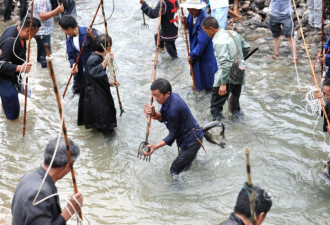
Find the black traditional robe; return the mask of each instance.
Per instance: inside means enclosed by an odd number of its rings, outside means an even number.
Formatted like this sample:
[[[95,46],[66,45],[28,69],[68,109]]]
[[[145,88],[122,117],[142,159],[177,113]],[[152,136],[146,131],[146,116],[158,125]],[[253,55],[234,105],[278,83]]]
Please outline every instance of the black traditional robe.
[[[117,125],[116,116],[116,110],[114,105],[114,101],[110,91],[110,86],[106,72],[101,65],[103,61],[103,57],[97,54],[92,53],[90,57],[88,58],[84,78],[83,86],[81,90],[80,95],[78,113],[78,125],[85,125],[86,129],[94,128],[100,131],[105,134],[111,133]]]

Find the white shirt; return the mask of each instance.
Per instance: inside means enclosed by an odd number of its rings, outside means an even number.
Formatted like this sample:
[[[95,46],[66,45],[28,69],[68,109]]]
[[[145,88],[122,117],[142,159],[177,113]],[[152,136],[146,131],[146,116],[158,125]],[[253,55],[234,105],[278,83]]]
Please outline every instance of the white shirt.
[[[73,38],[73,43],[75,47],[79,52],[80,50],[79,39],[79,35],[78,35],[74,37]]]
[[[210,4],[211,10],[218,8],[227,7],[229,6],[229,1],[227,0],[209,0]]]

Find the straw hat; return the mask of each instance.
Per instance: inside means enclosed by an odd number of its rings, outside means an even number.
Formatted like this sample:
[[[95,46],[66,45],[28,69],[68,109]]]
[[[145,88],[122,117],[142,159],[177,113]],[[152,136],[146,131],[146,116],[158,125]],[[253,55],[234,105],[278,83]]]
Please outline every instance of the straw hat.
[[[205,2],[200,3],[202,2],[199,0],[187,0],[183,3],[179,5],[181,6],[179,7],[186,8],[201,9],[207,6]]]

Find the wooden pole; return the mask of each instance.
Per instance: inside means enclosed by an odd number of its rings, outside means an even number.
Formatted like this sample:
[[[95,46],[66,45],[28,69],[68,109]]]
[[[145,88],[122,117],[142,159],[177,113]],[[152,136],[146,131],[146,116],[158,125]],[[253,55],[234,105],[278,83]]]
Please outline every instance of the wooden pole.
[[[87,33],[83,43],[78,56],[76,60],[72,69],[76,69],[75,68],[77,65],[79,61],[83,50],[87,40],[88,36],[88,35]],[[102,0],[100,0],[99,4],[95,13],[92,21],[89,27],[89,29],[92,29],[92,27],[94,23],[96,17],[102,2]],[[73,74],[72,71],[70,75],[64,91],[62,97],[63,95],[63,99],[64,98],[68,87],[72,78]]]
[[[190,50],[188,41],[188,37],[187,32],[186,25],[187,24],[183,23],[183,27],[185,39],[186,47],[187,51],[187,55],[189,58],[190,54]],[[189,62],[190,70],[191,75],[193,83],[193,89],[195,93],[197,92],[196,87],[194,73],[192,63]],[[184,12],[182,7],[181,6],[181,12],[183,18],[184,16]],[[182,0],[180,0],[180,4],[182,4]]]
[[[55,94],[61,120],[63,120],[62,124],[62,128],[64,136],[64,138],[66,146],[66,150],[69,164],[72,177],[72,180],[74,188],[74,193],[78,193],[78,191],[77,184],[73,167],[73,162],[70,149],[69,141],[66,128],[65,121],[63,117],[63,112],[60,95],[58,91],[55,75],[51,59],[50,58],[50,53],[48,44],[45,44],[46,55],[48,59],[47,60],[48,66],[50,73],[51,78],[53,83],[54,89]],[[80,210],[79,216],[82,220],[82,214]]]
[[[104,8],[104,4],[103,0],[101,0],[102,4],[102,13],[104,20],[105,30],[107,41],[107,52],[111,53],[111,48],[110,37],[108,31],[107,24],[107,20],[105,14]],[[120,97],[119,90],[118,86],[116,84],[116,90],[118,101],[120,108],[120,117],[124,112],[121,101]],[[113,69],[112,72],[114,79],[115,84],[117,82],[116,75],[116,71]],[[113,61],[114,60],[110,59],[112,66],[111,64],[111,68],[112,68],[114,68]]]
[[[25,96],[24,110],[23,121],[23,137],[25,137],[26,127],[26,116],[27,104],[28,86],[28,76],[26,77],[25,90],[24,92]],[[34,0],[31,0],[31,12],[29,28],[29,34],[28,49],[27,58],[27,62],[28,64],[30,60],[30,56],[31,38],[31,33],[33,18],[33,4]]]
[[[246,159],[246,164],[248,180],[248,184],[250,196],[249,201],[250,199],[250,209],[252,220],[253,225],[256,225],[256,216],[254,206],[254,201],[255,195],[253,189],[252,191],[253,185],[252,180],[251,169],[250,162],[250,158],[249,153],[250,155],[250,150],[247,146],[245,149]]]

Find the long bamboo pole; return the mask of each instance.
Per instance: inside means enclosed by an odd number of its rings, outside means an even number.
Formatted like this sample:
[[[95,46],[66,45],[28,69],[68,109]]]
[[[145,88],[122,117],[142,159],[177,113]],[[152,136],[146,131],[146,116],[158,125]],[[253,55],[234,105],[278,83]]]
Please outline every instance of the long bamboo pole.
[[[69,164],[72,177],[72,180],[74,188],[74,193],[78,193],[77,182],[76,183],[75,173],[73,167],[73,162],[71,154],[68,136],[64,118],[63,117],[63,112],[60,95],[58,91],[55,75],[52,63],[50,56],[50,53],[48,44],[45,44],[46,55],[48,59],[47,60],[48,66],[50,73],[51,78],[53,83],[54,89],[55,94],[61,120],[63,121],[62,124],[62,128],[64,136],[64,138],[66,146],[66,150]],[[79,216],[82,220],[82,214],[80,210]]]
[[[318,83],[314,70],[312,61],[310,55],[308,51],[308,48],[305,39],[301,24],[299,16],[297,12],[295,1],[296,0],[292,0],[292,1],[296,15],[298,23],[299,23],[301,36],[303,40],[304,43],[304,47],[309,61],[310,67],[317,90],[320,91],[320,87],[319,87]],[[324,114],[327,124],[328,127],[330,124],[328,116],[326,112],[327,112],[325,108],[325,104],[323,98],[320,99],[321,104]]]
[[[26,116],[27,104],[28,86],[28,76],[26,77],[25,90],[24,92],[25,96],[24,110],[23,121],[23,137],[25,137],[26,129]],[[30,56],[31,40],[31,33],[33,18],[33,6],[34,0],[31,0],[31,12],[29,28],[29,36],[28,47],[27,58],[27,62],[28,64],[30,60]]]
[[[77,66],[81,56],[83,50],[87,40],[88,36],[87,33],[83,43],[78,56],[76,60],[72,69],[74,70],[76,66]],[[92,21],[89,27],[89,29],[92,29],[92,27],[96,18],[97,15],[102,2],[102,0],[100,0],[99,4],[95,13]],[[72,78],[73,74],[72,71],[70,75],[67,83],[62,96],[64,97],[62,98],[64,98],[68,87]]]
[[[105,30],[107,41],[107,52],[111,53],[110,37],[108,31],[107,24],[107,20],[105,15],[104,6],[104,2],[105,1],[101,0],[102,4],[102,13],[104,20]],[[120,98],[119,89],[117,85],[116,86],[116,90],[118,101],[120,108],[120,116],[124,113],[123,106],[122,108],[122,103]],[[111,68],[113,68],[112,72],[114,79],[115,84],[117,81],[116,76],[116,72],[113,65],[113,61],[111,58]]]
[[[252,179],[251,171],[250,160],[250,150],[247,146],[245,149],[246,159],[246,164],[248,180],[248,184],[250,196],[249,200],[250,202],[250,211],[252,219],[252,221],[253,225],[256,225],[256,216],[254,206],[254,202],[255,194],[253,190],[252,191],[253,186]]]
[[[188,58],[190,55],[190,50],[188,41],[188,37],[187,32],[186,25],[187,24],[183,23],[183,27],[185,39],[186,46]],[[196,87],[195,79],[194,74],[192,63],[189,62],[190,70],[191,75],[193,83],[193,89],[195,93],[197,92]],[[183,18],[184,16],[184,12],[182,7],[181,6],[181,12]],[[180,4],[182,4],[182,0],[180,0]]]

